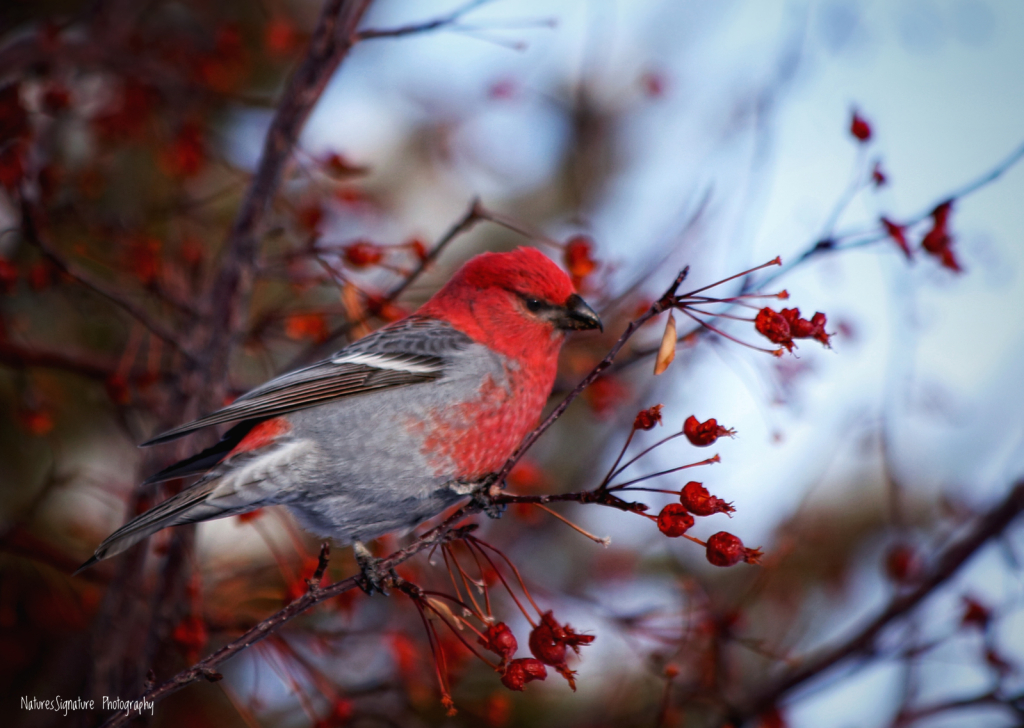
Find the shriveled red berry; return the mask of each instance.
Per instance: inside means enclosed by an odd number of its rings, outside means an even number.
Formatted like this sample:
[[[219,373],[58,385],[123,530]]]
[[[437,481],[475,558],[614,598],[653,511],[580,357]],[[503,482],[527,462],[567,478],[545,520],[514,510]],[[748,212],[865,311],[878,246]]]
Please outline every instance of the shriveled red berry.
[[[560,625],[554,620],[552,612],[548,611],[543,617],[540,624],[532,630],[529,639],[529,646],[532,654],[543,663],[554,666],[565,664],[566,643],[556,636],[560,630]]]
[[[808,320],[801,318],[799,308],[782,309],[780,315],[788,321],[792,338],[812,338],[829,347],[829,335],[825,332],[824,327],[827,322],[825,313],[817,312]]]
[[[680,501],[683,507],[692,514],[699,516],[707,516],[717,513],[731,513],[735,511],[732,504],[710,494],[700,482],[690,481],[684,487],[681,492]]]
[[[643,430],[648,431],[652,429],[657,425],[662,423],[662,419],[661,412],[664,405],[658,404],[640,411],[637,415],[634,421],[633,428],[637,430]]]
[[[739,538],[727,532],[718,532],[709,538],[706,545],[706,557],[711,564],[722,567],[732,566],[742,561],[753,564],[758,564],[762,555],[760,549],[753,549],[745,548]]]
[[[552,610],[542,615],[540,624],[532,630],[529,639],[529,646],[533,655],[543,663],[552,666],[568,681],[571,688],[575,690],[574,672],[569,669],[566,662],[566,648],[568,647],[578,654],[580,646],[592,643],[596,637],[577,633],[569,624],[562,625],[554,618]]]
[[[773,343],[783,346],[791,352],[794,346],[788,321],[777,312],[769,307],[762,308],[755,318],[755,329]]]
[[[682,504],[672,503],[665,506],[659,514],[657,520],[659,530],[665,535],[673,538],[682,536],[686,531],[694,525],[694,518],[686,509]]]
[[[517,640],[508,626],[502,621],[489,626],[482,637],[477,640],[484,648],[498,655],[504,662],[510,660],[518,648]]]
[[[683,433],[692,444],[699,447],[705,447],[714,443],[719,437],[726,436],[733,437],[736,431],[718,425],[716,419],[712,418],[702,423],[698,421],[696,417],[692,415],[684,421]]]
[[[500,681],[510,690],[523,691],[526,683],[536,680],[544,680],[547,675],[546,666],[540,661],[533,658],[521,658],[512,661],[507,665]]]

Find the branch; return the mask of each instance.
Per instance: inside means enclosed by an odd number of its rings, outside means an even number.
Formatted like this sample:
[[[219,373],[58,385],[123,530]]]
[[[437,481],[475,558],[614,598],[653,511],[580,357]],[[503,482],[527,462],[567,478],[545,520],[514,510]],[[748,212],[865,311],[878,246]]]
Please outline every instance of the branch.
[[[538,427],[528,434],[519,447],[507,461],[497,475],[495,482],[500,483],[506,478],[514,466],[525,453],[554,422],[561,417],[572,402],[610,366],[621,349],[642,325],[655,316],[673,307],[678,289],[689,272],[688,266],[681,270],[664,294],[656,301],[638,318],[632,321],[608,353],[559,404]]]
[[[255,625],[239,637],[190,667],[178,673],[170,679],[145,691],[137,700],[146,700],[154,703],[187,686],[203,679],[214,682],[223,678],[215,668],[237,654],[272,634],[280,627],[314,606],[359,586],[362,576],[356,575],[322,588],[316,585],[317,574],[314,574],[309,587],[304,594],[273,615]],[[420,552],[449,541],[461,538],[474,529],[473,525],[453,529],[454,524],[470,513],[480,509],[472,503],[461,508],[443,522],[407,547],[388,556],[380,562],[380,568],[385,571],[392,569]],[[114,713],[103,724],[103,728],[115,728],[131,721],[131,710]],[[317,571],[322,576],[321,566],[326,569],[327,551],[322,549]]]
[[[317,586],[327,566],[328,549],[322,548],[317,569],[305,594],[207,657],[158,686],[146,690],[138,699],[155,702],[200,679],[219,680],[221,676],[214,670],[217,666],[269,635],[283,625],[319,603],[359,586],[362,576],[354,576],[322,588]],[[461,538],[475,528],[474,524],[456,528],[456,524],[464,518],[487,509],[490,504],[527,503],[571,502],[600,504],[629,512],[642,512],[647,509],[641,504],[630,503],[599,487],[593,491],[537,496],[524,496],[486,493],[459,508],[439,525],[428,531],[408,546],[384,558],[378,566],[383,573],[423,551],[436,545]],[[607,355],[577,386],[542,423],[525,438],[516,452],[508,460],[493,482],[500,483],[518,460],[563,413],[572,401],[607,368],[627,341],[643,323],[671,307],[676,300],[676,294],[688,271],[685,267],[658,301],[653,303],[647,311],[631,323]],[[127,710],[112,715],[103,726],[109,728],[124,725],[130,718]],[[476,217],[477,206],[475,202],[461,225]]]
[[[359,41],[381,38],[394,38],[427,32],[453,25],[464,15],[489,1],[490,0],[470,0],[470,1],[446,15],[433,20],[387,29],[368,29],[358,32],[356,37]]]
[[[990,540],[1002,533],[1024,509],[1024,479],[1013,486],[1003,501],[978,518],[975,524],[963,537],[947,546],[939,555],[930,570],[914,589],[894,597],[887,607],[858,632],[839,644],[825,648],[804,660],[802,665],[777,679],[768,687],[733,709],[730,718],[737,726],[779,703],[787,695],[808,681],[851,659],[868,654],[874,650],[877,638],[885,627],[908,613],[954,575],[963,564]]]
[[[44,368],[64,370],[94,379],[104,381],[117,370],[116,362],[106,361],[67,351],[47,351],[17,346],[6,341],[0,341],[0,363],[17,368]]]
[[[232,341],[243,329],[242,323],[251,291],[256,256],[258,251],[257,238],[301,130],[330,78],[351,49],[356,39],[356,28],[372,0],[327,0],[311,37],[307,53],[290,78],[279,103],[267,134],[259,162],[228,237],[219,270],[209,294],[209,309],[213,314],[205,354],[210,381],[216,387],[226,376]]]
[[[474,198],[471,202],[468,211],[447,230],[424,258],[420,261],[419,265],[390,290],[378,303],[380,309],[392,303],[416,281],[438,258],[446,247],[457,237],[473,228],[478,222],[487,218],[478,198]],[[290,364],[288,369],[307,363],[321,357],[333,346],[335,341],[346,334],[354,327],[365,322],[374,311],[370,311],[367,315],[357,320],[346,322],[332,331],[325,340],[312,346],[298,355]]]
[[[110,288],[104,283],[62,256],[40,233],[36,210],[24,194],[20,194],[20,201],[23,232],[27,241],[34,246],[61,271],[117,306],[127,313],[153,334],[170,345],[191,361],[195,358],[183,345],[173,330],[151,317],[148,312]]]
[[[820,236],[776,271],[750,284],[745,283],[739,293],[759,291],[808,261],[823,254],[842,252],[878,243],[889,239],[889,235],[876,225],[869,230],[849,231],[832,237]],[[941,200],[954,200],[968,196],[994,182],[1024,158],[1024,143],[992,168],[976,179],[943,196]],[[628,357],[616,364],[615,371],[624,369],[657,353],[658,346],[634,350]],[[936,204],[932,204],[908,218],[905,224],[912,227],[928,218]],[[682,332],[677,341],[682,342],[689,337],[708,332],[701,324]],[[731,305],[724,310],[731,310]]]

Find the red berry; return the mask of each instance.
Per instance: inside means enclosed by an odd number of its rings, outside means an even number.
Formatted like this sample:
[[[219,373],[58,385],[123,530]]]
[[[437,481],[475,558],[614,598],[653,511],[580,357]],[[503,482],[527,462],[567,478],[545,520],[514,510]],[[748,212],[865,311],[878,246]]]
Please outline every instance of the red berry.
[[[711,495],[700,482],[692,481],[686,484],[681,492],[680,503],[691,513],[698,516],[707,516],[717,513],[731,513],[735,510],[730,503]]]
[[[791,352],[794,346],[788,321],[768,306],[759,311],[755,319],[755,329],[771,341],[784,347]]]
[[[863,143],[869,141],[872,135],[872,131],[869,123],[854,110],[851,121],[850,132],[859,142]]]
[[[564,256],[564,260],[575,285],[579,285],[582,280],[596,270],[598,265],[593,256],[593,242],[588,236],[579,235],[571,238],[567,241]]]
[[[637,430],[642,430],[649,431],[662,422],[661,412],[664,405],[658,404],[640,411],[637,415],[634,421],[633,428]]]
[[[548,674],[542,661],[532,658],[520,658],[509,663],[502,676],[501,681],[509,690],[523,691],[525,684],[534,680],[544,680]]]
[[[380,247],[369,241],[363,240],[359,240],[343,248],[345,259],[348,264],[355,268],[363,268],[372,265],[378,264],[383,258],[383,252]]]
[[[712,418],[702,423],[698,421],[696,417],[692,415],[685,420],[683,427],[683,433],[692,444],[699,447],[705,447],[714,443],[719,437],[735,435],[735,431],[718,425],[716,419]]]
[[[478,643],[488,650],[497,654],[505,662],[511,659],[519,647],[514,635],[506,624],[500,621],[488,627],[483,637],[478,639]]]
[[[757,564],[762,554],[759,549],[749,549],[744,547],[741,540],[734,535],[727,532],[718,532],[709,538],[706,545],[706,557],[711,564],[722,567],[732,566],[742,561],[753,564]]]
[[[694,518],[686,509],[682,504],[672,503],[665,506],[659,514],[657,521],[659,530],[665,535],[673,538],[682,536],[688,529],[694,525]]]

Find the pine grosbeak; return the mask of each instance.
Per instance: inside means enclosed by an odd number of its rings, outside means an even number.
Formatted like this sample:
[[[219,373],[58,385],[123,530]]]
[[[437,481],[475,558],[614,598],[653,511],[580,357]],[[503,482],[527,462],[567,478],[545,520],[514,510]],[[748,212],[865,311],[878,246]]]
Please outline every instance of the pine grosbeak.
[[[129,522],[106,539],[83,567],[118,553],[163,528],[245,513],[267,505],[286,505],[305,528],[344,544],[368,540],[392,531],[407,530],[459,500],[500,467],[537,422],[552,387],[565,330],[600,328],[599,316],[574,292],[570,278],[538,250],[522,248],[510,253],[484,253],[467,262],[438,293],[412,315],[351,344],[324,361],[282,375],[241,396],[229,406],[152,439],[143,445],[163,443],[208,426],[236,422],[217,444],[150,477],[146,484],[201,474],[198,482]]]

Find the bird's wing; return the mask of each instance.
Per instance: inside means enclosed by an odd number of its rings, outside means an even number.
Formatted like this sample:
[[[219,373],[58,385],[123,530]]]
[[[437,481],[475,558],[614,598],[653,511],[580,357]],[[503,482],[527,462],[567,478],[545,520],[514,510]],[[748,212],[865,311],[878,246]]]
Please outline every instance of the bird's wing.
[[[247,420],[260,420],[319,405],[334,399],[433,380],[443,375],[451,355],[473,344],[470,338],[444,322],[432,319],[411,317],[396,324],[383,328],[345,348],[323,361],[279,376],[241,396],[228,406],[196,420],[168,431],[142,444],[147,446],[172,440],[199,429],[218,424]]]

